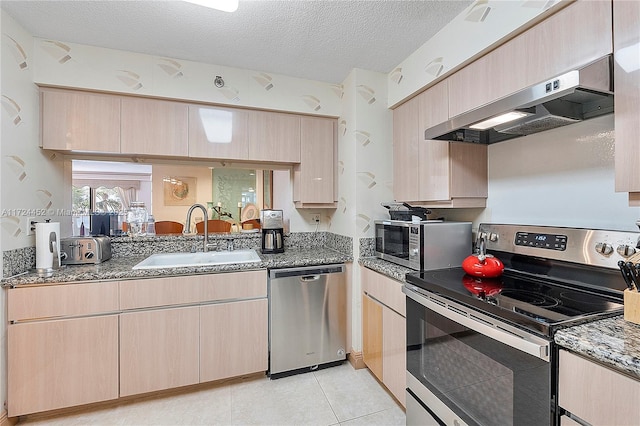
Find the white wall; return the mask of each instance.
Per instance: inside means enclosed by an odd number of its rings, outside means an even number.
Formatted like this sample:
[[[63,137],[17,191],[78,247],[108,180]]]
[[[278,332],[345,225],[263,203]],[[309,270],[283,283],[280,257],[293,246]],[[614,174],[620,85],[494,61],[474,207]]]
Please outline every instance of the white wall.
[[[63,173],[64,167],[62,157],[51,152],[44,152],[38,147],[39,139],[39,100],[37,87],[33,82],[33,38],[8,15],[2,11],[2,50],[1,54],[2,78],[2,184],[1,201],[3,212],[1,220],[2,234],[2,250],[7,250],[35,245],[35,237],[26,233],[28,218],[34,217],[38,220],[50,219],[54,221],[61,221],[61,232],[70,234],[71,222],[70,217],[59,217],[57,210],[64,208],[63,191]]]
[[[340,100],[341,86],[327,83],[256,71],[154,56],[125,51],[101,48],[86,45],[35,38],[33,43],[35,61],[34,80],[37,84],[54,85],[142,95],[208,102],[212,103],[287,111],[337,117],[340,113]],[[212,82],[217,75],[222,76],[226,85],[217,89]],[[61,63],[60,58],[67,56],[71,58]]]
[[[479,55],[507,38],[520,27],[533,20],[552,13],[562,6],[560,0],[541,1],[533,0],[510,1],[500,0],[475,1],[430,39],[403,61],[388,74],[388,105],[393,106],[408,98],[439,78],[461,67],[471,58]]]
[[[634,221],[640,218],[640,207],[629,207],[627,193],[616,193],[614,189],[614,115],[607,115],[594,119],[541,133],[495,144],[489,146],[489,181],[487,206],[485,210],[475,209],[452,211],[440,210],[434,213],[453,219],[474,220],[474,229],[482,222],[546,225],[638,231]]]
[[[353,69],[343,84],[342,114],[339,119],[338,134],[338,207],[332,217],[329,229],[335,233],[353,237],[353,255],[356,260],[359,256],[359,238],[374,237],[374,221],[386,214],[386,210],[380,205],[381,201],[389,201],[393,199],[392,188],[392,113],[387,107],[387,88],[386,75],[361,69]],[[352,269],[351,330],[351,337],[352,348],[356,351],[362,350],[361,317],[361,291],[359,267],[356,263]]]

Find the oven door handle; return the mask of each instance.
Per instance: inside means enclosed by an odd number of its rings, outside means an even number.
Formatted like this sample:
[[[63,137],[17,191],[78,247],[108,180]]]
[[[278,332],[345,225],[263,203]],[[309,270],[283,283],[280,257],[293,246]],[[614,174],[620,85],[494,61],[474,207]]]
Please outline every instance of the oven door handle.
[[[453,302],[436,296],[422,294],[420,289],[406,283],[402,290],[409,297],[421,305],[472,330],[531,355],[548,362],[550,361],[550,342],[524,332],[520,335],[507,329],[508,326],[502,326],[497,322],[492,321],[492,318]],[[429,298],[438,299],[440,303],[434,302]]]

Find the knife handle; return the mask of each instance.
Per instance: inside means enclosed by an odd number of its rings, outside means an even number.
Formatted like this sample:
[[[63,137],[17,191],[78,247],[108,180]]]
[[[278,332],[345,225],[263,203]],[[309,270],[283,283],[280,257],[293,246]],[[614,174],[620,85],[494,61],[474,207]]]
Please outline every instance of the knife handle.
[[[629,290],[633,290],[634,288],[631,279],[631,275],[630,277],[631,272],[632,271],[628,270],[627,266],[624,261],[621,260],[617,262],[624,280]]]

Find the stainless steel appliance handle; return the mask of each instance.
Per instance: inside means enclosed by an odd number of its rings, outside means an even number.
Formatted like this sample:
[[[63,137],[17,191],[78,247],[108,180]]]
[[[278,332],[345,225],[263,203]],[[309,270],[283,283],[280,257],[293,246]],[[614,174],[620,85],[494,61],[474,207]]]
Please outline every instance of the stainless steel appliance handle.
[[[490,317],[451,301],[432,294],[421,294],[425,291],[417,287],[405,284],[403,291],[406,295],[421,305],[472,330],[533,356],[548,362],[550,361],[550,342],[523,331],[519,334],[519,330],[501,322],[497,321]]]
[[[311,276],[304,276],[300,277],[300,279],[301,281],[306,282],[316,281],[320,279],[320,275],[313,275]]]

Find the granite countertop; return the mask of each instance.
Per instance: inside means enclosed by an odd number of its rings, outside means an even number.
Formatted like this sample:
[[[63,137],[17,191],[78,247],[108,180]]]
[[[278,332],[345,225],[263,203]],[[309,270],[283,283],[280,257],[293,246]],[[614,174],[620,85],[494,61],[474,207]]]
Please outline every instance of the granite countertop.
[[[415,270],[392,263],[376,257],[365,257],[358,260],[359,264],[363,266],[399,281],[405,282],[405,274],[409,272],[416,272]]]
[[[32,272],[2,279],[2,287],[50,284],[70,282],[116,280],[213,273],[276,268],[296,267],[349,262],[353,260],[351,256],[329,248],[320,248],[304,249],[296,248],[277,254],[263,254],[256,250],[262,261],[257,263],[229,264],[224,265],[138,270],[133,270],[132,267],[149,256],[136,256],[114,257],[100,264],[94,265],[68,265],[55,272],[53,276],[48,278],[39,277],[35,272]]]
[[[574,352],[618,370],[640,380],[640,325],[625,321],[622,315],[559,330],[553,338],[557,344]]]

